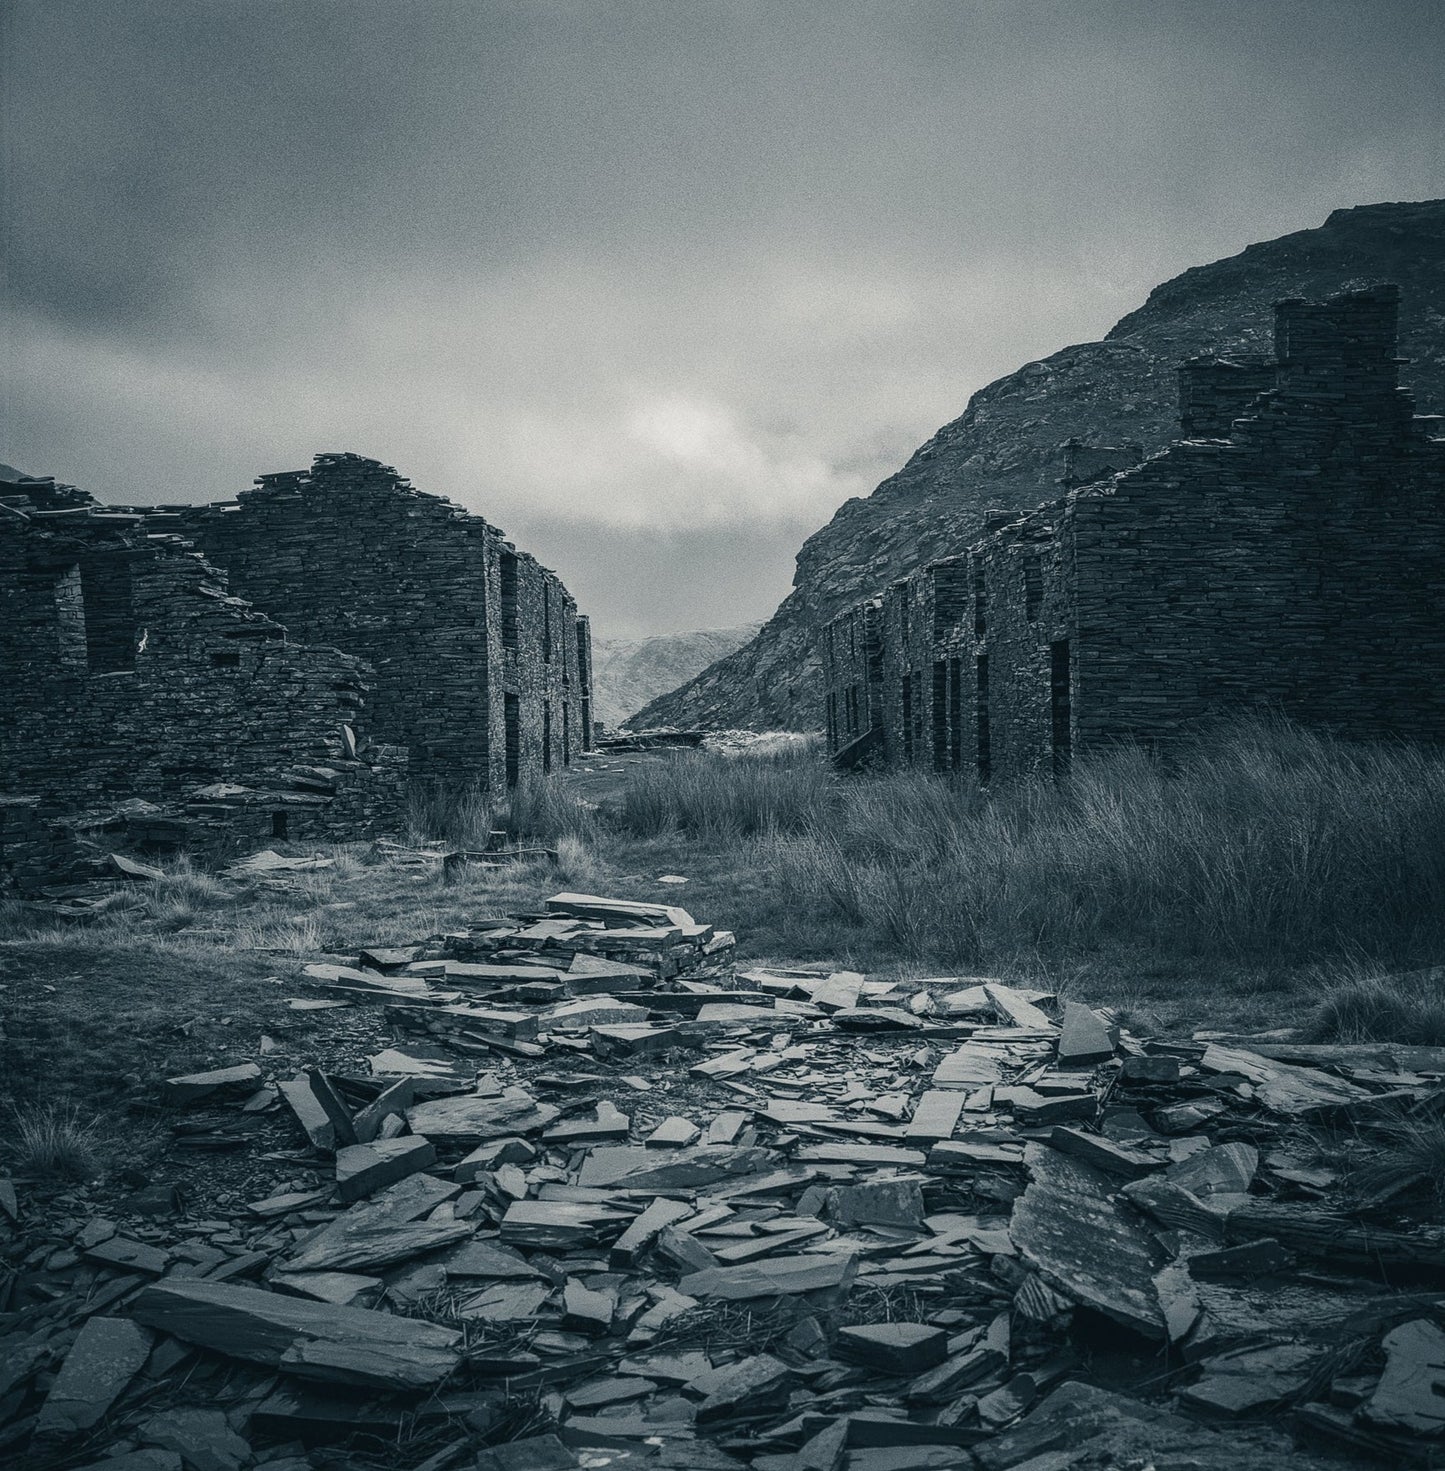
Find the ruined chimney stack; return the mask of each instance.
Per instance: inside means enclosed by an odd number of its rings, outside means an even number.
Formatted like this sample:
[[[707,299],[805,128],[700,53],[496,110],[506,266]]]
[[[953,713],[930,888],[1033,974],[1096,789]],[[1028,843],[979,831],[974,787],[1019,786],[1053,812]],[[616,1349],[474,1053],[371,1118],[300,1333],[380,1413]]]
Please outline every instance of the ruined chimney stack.
[[[1234,420],[1244,415],[1257,397],[1274,386],[1275,365],[1263,357],[1237,356],[1232,358],[1200,357],[1186,361],[1178,367],[1180,436],[1193,439],[1228,438]]]
[[[1276,390],[1290,399],[1333,410],[1348,408],[1352,417],[1378,416],[1383,411],[1408,411],[1399,392],[1397,343],[1400,291],[1397,285],[1384,284],[1315,302],[1292,298],[1275,303]]]

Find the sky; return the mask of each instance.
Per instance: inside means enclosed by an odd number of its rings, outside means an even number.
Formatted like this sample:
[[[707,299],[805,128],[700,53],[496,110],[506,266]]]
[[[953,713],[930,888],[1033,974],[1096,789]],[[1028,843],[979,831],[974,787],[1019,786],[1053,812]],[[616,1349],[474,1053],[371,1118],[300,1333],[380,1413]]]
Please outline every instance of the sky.
[[[261,473],[303,466],[320,450],[365,453],[484,516],[562,575],[603,637],[725,626],[766,617],[790,587],[795,551],[848,497],[867,494],[987,381],[1071,342],[1096,338],[1162,279],[1265,238],[1321,223],[1333,207],[1445,195],[1445,5],[1436,0],[300,0],[0,0],[0,160],[4,343],[0,345],[0,460],[125,503],[230,499]]]

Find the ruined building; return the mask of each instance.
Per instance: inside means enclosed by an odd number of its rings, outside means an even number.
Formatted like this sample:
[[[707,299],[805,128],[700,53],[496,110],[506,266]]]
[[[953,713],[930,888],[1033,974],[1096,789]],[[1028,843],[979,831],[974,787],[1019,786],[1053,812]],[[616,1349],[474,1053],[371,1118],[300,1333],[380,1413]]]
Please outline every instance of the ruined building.
[[[826,724],[830,750],[845,764],[872,754],[887,764],[971,772],[983,781],[1064,770],[1075,752],[1120,739],[1167,743],[1213,715],[1265,709],[1352,738],[1445,740],[1445,446],[1438,419],[1417,417],[1398,383],[1396,287],[1383,286],[1314,303],[1288,299],[1275,308],[1275,357],[1194,360],[1180,367],[1181,438],[1140,464],[1136,448],[1069,447],[1062,497],[1023,515],[999,515],[976,544],[894,583],[878,599],[839,616],[825,631]]]
[[[311,469],[263,476],[234,503],[160,508],[152,524],[175,527],[227,573],[231,589],[279,619],[297,639],[332,644],[367,661],[373,670],[372,719],[378,737],[407,747],[414,777],[478,783],[494,791],[563,768],[592,741],[590,626],[557,576],[511,545],[495,527],[448,501],[416,490],[390,467],[350,454],[318,455]]]
[[[84,493],[44,479],[0,486],[0,872],[0,883],[27,886],[67,873],[83,853],[87,834],[97,845],[220,851],[280,838],[345,838],[395,829],[400,820],[406,763],[404,750],[371,740],[367,706],[369,673],[363,661],[335,649],[298,644],[278,622],[227,592],[222,574],[180,537],[151,532],[144,514],[104,509]]]
[[[398,830],[409,776],[498,790],[566,766],[591,740],[590,627],[559,580],[481,519],[413,488],[388,467],[353,455],[322,455],[309,471],[265,476],[236,502],[199,507],[105,508],[75,489],[33,479],[0,486],[0,883],[37,882],[65,870],[85,832],[110,842],[221,851],[265,839],[354,838]]]

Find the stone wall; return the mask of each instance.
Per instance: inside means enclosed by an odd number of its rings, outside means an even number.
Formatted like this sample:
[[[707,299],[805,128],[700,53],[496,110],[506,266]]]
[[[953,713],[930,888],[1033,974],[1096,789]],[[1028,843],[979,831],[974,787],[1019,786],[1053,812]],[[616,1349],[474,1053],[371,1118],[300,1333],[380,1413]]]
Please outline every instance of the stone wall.
[[[179,536],[152,533],[143,516],[101,508],[82,493],[43,482],[21,482],[0,495],[0,784],[11,799],[5,815],[9,860],[0,852],[0,871],[14,867],[23,846],[34,869],[36,845],[56,844],[53,823],[59,816],[119,801],[192,802],[213,810],[200,820],[216,828],[228,811],[231,831],[257,829],[268,835],[354,837],[397,827],[404,782],[399,754],[371,744],[367,719],[368,670],[362,661],[336,649],[295,644],[282,626],[227,591],[223,575]]]
[[[873,600],[848,610],[832,621],[824,630],[823,661],[827,691],[825,717],[829,752],[836,755],[881,725],[881,675],[880,600]]]
[[[408,747],[415,776],[476,781],[494,790],[565,766],[590,743],[590,631],[560,580],[482,519],[445,500],[417,491],[391,468],[351,454],[326,454],[306,470],[263,476],[233,504],[162,508],[152,524],[175,526],[227,570],[232,586],[306,641],[325,641],[366,659],[374,670],[373,723],[380,737]]]
[[[984,780],[1063,772],[1077,751],[1125,738],[1155,744],[1177,740],[1211,718],[1247,710],[1272,712],[1352,738],[1445,739],[1445,626],[1436,612],[1445,594],[1445,448],[1436,419],[1417,418],[1398,386],[1394,335],[1399,292],[1383,286],[1317,303],[1289,300],[1276,307],[1275,362],[1195,360],[1180,370],[1181,421],[1187,436],[1134,468],[1111,472],[1119,451],[1067,446],[1064,497],[1023,516],[997,518],[974,547],[890,587],[884,598],[876,701],[883,761],[964,770]],[[829,665],[830,712],[844,671]]]

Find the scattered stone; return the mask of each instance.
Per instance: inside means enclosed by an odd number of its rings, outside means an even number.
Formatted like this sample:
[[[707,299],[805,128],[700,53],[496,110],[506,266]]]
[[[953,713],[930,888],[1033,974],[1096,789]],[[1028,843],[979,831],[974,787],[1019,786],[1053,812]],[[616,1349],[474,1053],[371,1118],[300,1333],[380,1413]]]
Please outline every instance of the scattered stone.
[[[1090,1008],[1067,1001],[1063,1007],[1063,1016],[1057,1051],[1058,1060],[1061,1066],[1075,1066],[1104,1061],[1112,1057],[1115,1050],[1115,1043],[1102,1019]]]
[[[1399,1325],[1384,1336],[1382,1344],[1386,1357],[1385,1369],[1377,1386],[1361,1410],[1362,1417],[1375,1425],[1433,1437],[1445,1430],[1445,1332],[1427,1319],[1418,1319]]]
[[[1030,1143],[1025,1153],[1031,1184],[1015,1203],[1009,1233],[1022,1254],[1057,1291],[1149,1338],[1164,1338],[1166,1328],[1152,1280],[1159,1265],[1151,1238],[1114,1203],[1107,1181],[1090,1167],[1044,1146]]]

